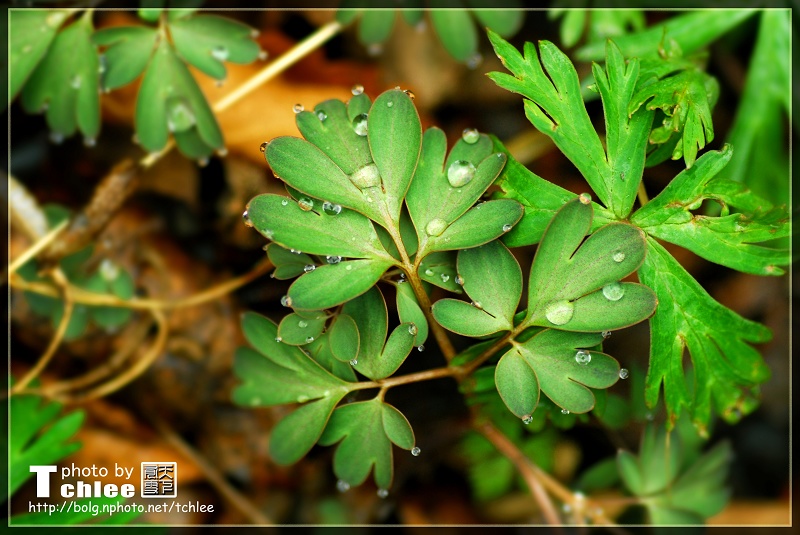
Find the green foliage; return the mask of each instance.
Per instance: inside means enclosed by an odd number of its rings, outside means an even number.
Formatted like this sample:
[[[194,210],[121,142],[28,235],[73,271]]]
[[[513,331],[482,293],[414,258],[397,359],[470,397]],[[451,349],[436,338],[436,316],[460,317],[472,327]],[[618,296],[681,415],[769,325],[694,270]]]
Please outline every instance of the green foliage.
[[[481,9],[481,2],[474,0],[454,0],[449,2],[431,1],[429,9],[423,10],[422,0],[403,0],[380,6],[364,0],[343,0],[337,13],[337,20],[343,24],[349,24],[359,17],[358,39],[372,54],[380,53],[383,44],[390,36],[398,14],[392,9],[368,9],[378,7],[397,8],[407,24],[420,27],[424,23],[423,18],[426,11],[433,28],[446,51],[457,61],[465,63],[471,68],[476,68],[482,59],[478,49],[478,30],[475,23],[481,28],[490,28],[508,39],[518,32],[524,20],[525,11],[518,9],[523,6],[516,2],[511,3],[507,2],[503,9]]]
[[[499,73],[488,74],[498,85],[526,96],[525,113],[537,129],[548,135],[579,170],[609,211],[600,211],[604,218],[628,221],[646,232],[648,253],[639,272],[643,283],[653,289],[660,303],[671,303],[670,307],[660,306],[651,320],[651,357],[645,398],[649,407],[655,407],[662,383],[671,427],[684,408],[689,410],[698,429],[705,431],[711,416],[711,399],[717,412],[732,422],[754,409],[757,386],[768,378],[768,371],[757,351],[747,344],[767,341],[770,332],[764,327],[744,319],[714,301],[653,238],[659,238],[687,248],[709,260],[744,272],[776,276],[783,272],[778,266],[789,264],[788,252],[755,244],[789,235],[789,222],[785,207],[776,207],[741,186],[717,176],[733,154],[730,147],[708,153],[693,161],[702,136],[710,133],[701,124],[709,118],[698,96],[699,113],[683,120],[683,154],[689,168],[679,174],[657,197],[630,215],[643,172],[646,143],[657,131],[650,132],[651,113],[639,104],[659,92],[657,79],[664,81],[663,96],[693,93],[692,84],[709,78],[676,54],[649,55],[640,50],[643,59],[624,61],[619,48],[609,40],[605,68],[593,67],[597,89],[601,94],[606,120],[606,151],[591,124],[580,96],[577,75],[570,61],[551,43],[541,42],[538,55],[532,43],[526,43],[524,56],[497,35],[489,35],[502,62],[515,76]],[[566,193],[512,161],[499,182],[503,191],[497,197],[517,199],[526,207],[519,229],[535,228],[555,209]],[[529,388],[535,383],[518,358],[507,374],[511,389]],[[694,388],[688,388],[680,361],[685,346],[692,355]],[[707,198],[723,207],[719,218],[692,214]],[[526,237],[521,233],[508,235],[511,244],[534,243],[542,234],[532,232]],[[531,408],[536,400],[529,394],[516,409]],[[557,264],[550,264],[542,273],[560,272]],[[530,288],[547,288],[531,276]],[[742,19],[722,14],[721,20],[731,23]],[[662,112],[676,117],[665,99]],[[533,267],[540,265],[544,240]],[[645,253],[641,251],[638,262],[629,272],[639,267]],[[615,224],[594,231],[593,238]],[[686,48],[696,50],[696,40]],[[692,154],[684,150],[688,140]],[[674,66],[687,69],[677,74]],[[704,91],[705,99],[715,100]],[[622,164],[626,171],[616,173]]]
[[[627,489],[645,504],[653,524],[667,525],[686,524],[702,524],[704,520],[720,512],[728,500],[729,490],[723,486],[732,457],[731,445],[725,441],[720,443],[695,460],[688,458],[692,452],[683,446],[679,434],[668,434],[662,429],[649,425],[644,434],[638,457],[621,449],[617,456],[617,462],[622,481]]]
[[[607,9],[601,10],[567,9],[559,7],[548,10],[548,19],[552,20],[558,18],[562,19],[559,34],[561,43],[565,48],[570,48],[577,44],[585,33],[587,43],[602,43],[611,38],[615,39],[631,31],[641,31],[645,24],[644,12],[636,9]]]
[[[144,73],[137,100],[136,131],[139,142],[146,151],[155,152],[163,150],[171,134],[181,151],[191,158],[204,159],[215,150],[224,150],[224,141],[218,124],[205,97],[188,69],[189,64],[218,80],[224,80],[226,71],[223,62],[250,63],[261,55],[250,28],[232,20],[211,15],[199,15],[190,10],[164,12],[159,8],[142,8],[140,15],[143,20],[158,23],[156,28],[145,26],[121,26],[95,31],[92,24],[93,11],[89,10],[73,21],[73,11],[10,11],[10,98],[21,92],[22,106],[30,113],[45,113],[52,139],[58,142],[80,130],[87,145],[93,145],[100,128],[100,90],[107,92],[129,84]]]
[[[100,294],[109,294],[128,301],[133,297],[135,288],[132,276],[126,271],[108,259],[104,259],[95,264],[90,262],[93,247],[91,245],[60,260],[60,266],[67,279],[76,286],[84,290]],[[116,330],[126,324],[132,316],[131,308],[75,304],[64,335],[65,340],[73,340],[79,338],[85,331],[90,321],[103,329]],[[60,324],[64,311],[64,303],[61,299],[31,292],[24,292],[25,297],[34,313],[50,318],[54,329]],[[69,211],[60,206],[50,205],[44,208],[50,228],[54,227],[69,217]],[[45,280],[37,275],[38,269],[35,261],[31,260],[19,269],[19,274],[28,281],[39,281]]]

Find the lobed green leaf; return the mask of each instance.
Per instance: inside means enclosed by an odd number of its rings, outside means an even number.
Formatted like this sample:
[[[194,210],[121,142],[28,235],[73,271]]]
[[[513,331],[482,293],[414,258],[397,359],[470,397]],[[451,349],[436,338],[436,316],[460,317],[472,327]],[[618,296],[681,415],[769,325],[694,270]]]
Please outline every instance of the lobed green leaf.
[[[59,28],[71,13],[65,10],[8,10],[8,21],[10,31],[8,35],[8,65],[9,85],[8,102],[12,101],[25,84],[29,77],[46,54]]]
[[[133,81],[144,71],[151,59],[158,37],[157,29],[141,26],[125,26],[101,29],[92,35],[93,44],[106,47],[102,57],[104,61],[104,69],[101,75],[101,85],[104,91],[109,91],[123,86]]]
[[[345,261],[335,264],[324,265],[298,278],[290,287],[287,295],[291,299],[292,307],[299,310],[320,310],[330,308],[346,302],[364,293],[374,286],[386,270],[394,264],[384,260],[372,259]]]

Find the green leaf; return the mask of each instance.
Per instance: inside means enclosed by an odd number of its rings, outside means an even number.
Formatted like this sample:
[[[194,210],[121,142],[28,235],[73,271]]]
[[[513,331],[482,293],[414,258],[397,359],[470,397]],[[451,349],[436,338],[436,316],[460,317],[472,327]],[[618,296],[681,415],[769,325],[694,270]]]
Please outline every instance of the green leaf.
[[[290,137],[280,137],[271,141],[266,149],[265,156],[274,173],[291,186],[314,197],[358,211],[375,221],[383,221],[375,202],[367,202],[366,197],[351,180],[351,176],[362,185],[365,178],[378,176],[377,168],[372,172],[374,164],[369,164],[349,175],[344,172],[330,157],[313,144],[302,139]]]
[[[151,58],[158,36],[157,31],[153,28],[138,26],[126,26],[102,29],[92,34],[92,40],[95,45],[107,47],[102,55],[104,70],[101,75],[101,86],[106,92],[123,86],[135,80],[145,69]]]
[[[440,324],[449,330],[470,336],[484,336],[504,330],[513,330],[513,320],[522,292],[522,273],[518,263],[508,249],[497,240],[482,246],[461,251],[458,255],[458,269],[463,288],[473,301],[471,305],[452,299],[443,299],[436,302],[433,307],[434,316]]]
[[[258,44],[252,40],[254,31],[248,26],[231,19],[208,15],[186,17],[171,21],[169,25],[170,35],[177,50],[186,61],[208,75],[220,80],[225,78],[226,72],[223,61],[241,64],[247,64],[257,59],[260,52]]]
[[[80,130],[87,139],[95,139],[100,129],[100,110],[98,89],[99,81],[99,62],[97,52],[91,41],[92,28],[90,18],[83,17],[58,33],[44,57],[31,74],[22,92],[22,104],[26,111],[33,113],[40,112],[46,107],[46,117],[48,126],[57,138],[72,136],[76,130]]]
[[[474,24],[467,10],[461,9],[439,10],[434,9],[428,12],[435,30],[444,47],[453,58],[464,63],[476,54],[478,37]]]
[[[329,330],[330,342],[333,356],[339,361],[346,362],[356,359],[359,353],[360,341],[360,337],[357,325],[350,315],[342,313],[336,316]]]
[[[661,43],[666,39],[674,40],[685,54],[690,54],[708,45],[738,25],[758,11],[754,9],[716,10],[700,10],[667,19],[664,23],[654,25],[641,32],[616,37],[614,41],[625,57],[653,57],[658,54]],[[576,52],[576,58],[583,61],[602,60],[606,45],[604,41],[595,41],[588,44]]]
[[[81,426],[85,415],[83,411],[75,411],[63,416],[58,416],[63,406],[54,402],[47,402],[36,396],[28,395],[15,395],[10,398],[8,410],[9,417],[8,456],[9,475],[8,482],[8,496],[12,495],[21,485],[34,474],[28,469],[32,465],[52,465],[81,448],[79,443],[69,441]]]
[[[456,265],[456,252],[447,251],[428,254],[422,261],[418,270],[418,275],[422,280],[451,292],[461,294],[463,288],[457,283],[458,275]]]
[[[747,193],[744,188],[735,188],[731,183],[711,181],[731,159],[732,151],[727,145],[722,151],[712,151],[702,156],[693,167],[685,170],[675,177],[661,193],[633,215],[632,222],[642,228],[652,236],[683,246],[710,261],[748,273],[764,275],[779,275],[784,272],[777,265],[786,265],[790,262],[789,251],[764,247],[752,244],[785,236],[790,232],[788,215],[783,209],[774,209],[770,203]],[[716,217],[694,215],[689,211],[708,198],[717,200],[725,206],[744,207],[749,212]]]
[[[320,310],[337,306],[362,294],[373,287],[392,263],[382,260],[367,259],[341,262],[322,266],[298,278],[290,287],[287,295],[291,300],[291,307],[301,310]]]
[[[603,339],[601,334],[578,334],[547,329],[521,344],[515,343],[513,348],[501,358],[501,363],[508,356],[513,359],[513,364],[498,364],[498,369],[504,370],[502,379],[513,387],[505,389],[496,376],[498,390],[511,411],[530,410],[516,416],[521,417],[531,413],[536,406],[531,407],[532,393],[529,389],[533,386],[531,372],[523,371],[523,364],[527,365],[535,375],[542,392],[561,408],[577,414],[591,411],[595,404],[595,398],[590,388],[599,389],[611,387],[618,379],[619,365],[615,359],[603,353],[585,349],[596,345]],[[514,379],[510,373],[524,374],[525,379]],[[515,395],[525,395],[525,402]]]
[[[169,133],[184,134],[196,128],[198,138],[207,146],[206,157],[214,149],[223,147],[223,137],[212,111],[202,92],[186,66],[178,57],[174,50],[166,40],[162,39],[145,73],[138,95],[135,118],[137,135],[143,148],[151,152],[160,151],[166,145]],[[179,148],[183,150],[197,147],[196,143],[188,143],[191,139],[182,139],[176,136]]]
[[[486,4],[476,0],[468,0],[472,13],[478,20],[480,27],[488,27],[503,37],[509,38],[518,32],[524,21],[525,15],[525,11],[521,9],[523,6],[521,2],[506,2],[504,5],[505,9],[478,9]]]
[[[519,418],[527,422],[539,404],[540,388],[536,372],[526,359],[522,348],[514,347],[502,356],[496,368],[494,377],[498,392],[510,411]]]
[[[523,212],[522,206],[518,202],[508,199],[498,199],[479,204],[469,210],[449,226],[442,220],[433,220],[427,225],[425,230],[428,235],[426,249],[432,251],[443,251],[465,249],[482,245],[499,237],[511,230],[521,217]]]
[[[393,374],[406,359],[415,345],[417,329],[414,323],[401,323],[393,330],[380,354],[366,354],[360,357],[355,367],[359,372],[373,380],[383,379]]]
[[[283,280],[295,277],[303,273],[305,266],[314,264],[314,260],[305,253],[293,253],[286,249],[275,243],[270,243],[266,249],[268,257],[275,267],[273,274],[275,279]]]
[[[306,401],[330,396],[332,392],[347,392],[346,383],[328,372],[299,348],[278,342],[278,328],[272,321],[258,314],[247,312],[242,317],[242,326],[245,337],[257,351],[244,347],[237,348],[234,363],[234,372],[243,381],[234,391],[232,396],[235,402],[242,405],[257,406],[265,406]]]
[[[655,309],[657,301],[653,292],[642,286],[632,283],[621,284],[617,282],[636,270],[643,262],[646,252],[644,235],[638,228],[622,223],[611,223],[601,228],[582,244],[583,239],[592,222],[592,208],[582,196],[564,205],[550,223],[536,252],[529,279],[528,311],[523,323],[576,331],[598,331],[616,329],[634,324],[649,317]]]
[[[711,417],[712,400],[717,411],[729,421],[736,421],[756,407],[758,386],[769,378],[770,371],[758,352],[747,343],[762,343],[771,339],[770,331],[763,325],[747,320],[715,301],[662,246],[650,237],[648,241],[648,255],[639,272],[642,282],[654,290],[660,301],[671,305],[659,307],[650,321],[651,341],[650,366],[646,383],[645,396],[647,404],[651,408],[656,405],[662,383],[667,411],[671,423],[675,421],[684,408],[689,410],[696,427],[705,433]],[[690,391],[686,383],[682,364],[684,349],[689,350],[693,366],[694,392]]]
[[[663,122],[663,126],[653,132],[650,138],[651,143],[664,143],[673,133],[677,133],[678,139],[672,154],[673,159],[684,158],[687,167],[691,167],[695,162],[698,151],[713,140],[714,134],[711,113],[711,109],[716,101],[719,90],[714,78],[695,68],[676,73],[671,73],[666,77],[656,81],[650,81],[644,75],[645,83],[630,100],[629,113],[633,114],[643,106],[648,110],[661,109],[666,117]]]
[[[612,488],[619,482],[619,475],[616,458],[610,457],[596,463],[582,473],[575,487],[585,493]]]
[[[753,52],[750,58],[747,76],[733,123],[726,139],[736,150],[737,157],[730,162],[721,173],[725,178],[746,184],[758,194],[776,203],[787,203],[789,198],[789,148],[784,130],[775,126],[787,119],[790,106],[790,60],[791,26],[789,14],[786,10],[761,10],[760,22]]]
[[[429,331],[426,318],[417,300],[411,285],[406,283],[398,283],[396,286],[396,304],[399,318],[401,323],[413,323],[417,329],[416,339],[415,343],[418,347],[424,344],[427,339]]]
[[[357,382],[357,378],[349,362],[343,362],[335,357],[333,351],[333,342],[329,333],[327,332],[316,337],[314,341],[306,345],[303,349],[321,366],[335,376],[348,382]]]
[[[282,196],[270,194],[263,194],[255,197],[247,204],[247,216],[252,224],[261,234],[286,248],[302,251],[307,254],[358,258],[391,259],[381,244],[370,220],[358,213],[335,205],[316,203],[311,199],[303,197],[297,202]]]
[[[342,308],[342,313],[351,317],[355,322],[359,337],[358,361],[362,358],[375,358],[382,353],[388,330],[388,314],[386,304],[382,293],[377,287],[373,287],[362,295],[347,302]]]
[[[639,62],[635,59],[626,62],[619,49],[612,41],[608,41],[606,49],[606,64],[605,69],[594,63],[592,70],[604,107],[609,174],[607,182],[609,189],[611,206],[618,218],[623,219],[630,214],[642,176],[644,167],[648,136],[653,119],[653,112],[641,108],[632,114],[628,114],[628,108],[635,89],[639,72]]]
[[[423,256],[427,250],[426,246],[429,238],[428,227],[435,219],[448,225],[463,215],[480,197],[493,182],[501,171],[506,159],[501,155],[492,155],[492,144],[488,136],[479,134],[475,131],[466,133],[455,145],[445,161],[446,149],[446,139],[444,133],[434,126],[425,131],[422,142],[422,150],[417,168],[406,198],[411,217],[417,230],[417,235],[422,246]]]
[[[373,10],[367,9],[362,12],[362,19],[359,25],[358,32],[358,38],[360,43],[364,45],[369,45],[380,44],[386,41],[390,36],[396,17],[396,12],[393,10]]]
[[[70,11],[46,10],[8,10],[8,16],[9,32],[8,36],[9,102],[13,100],[25,84],[31,74],[47,52],[59,28],[70,15]]]
[[[607,160],[604,149],[587,113],[581,94],[578,76],[568,57],[549,41],[540,41],[541,63],[533,43],[525,43],[524,57],[514,47],[490,30],[488,34],[496,52],[505,66],[514,76],[497,72],[488,73],[489,78],[501,87],[527,97],[524,103],[526,116],[538,130],[552,138],[556,145],[578,169],[595,192],[603,204],[610,207],[612,199],[609,186],[618,176],[614,176]],[[631,181],[640,177],[629,177]]]
[[[399,89],[385,91],[375,100],[368,115],[368,130],[367,135],[373,160],[380,174],[381,185],[389,215],[394,223],[399,222],[401,207],[416,167],[420,152],[422,133],[419,116],[410,97]]]
[[[677,435],[672,434],[668,435],[662,426],[658,428],[651,424],[645,428],[640,448],[639,458],[634,458],[637,470],[635,478],[629,478],[632,474],[629,469],[622,473],[624,482],[630,491],[639,496],[646,496],[665,491],[677,476],[681,464],[682,450]]]
[[[573,193],[553,183],[543,179],[518,162],[513,157],[496,137],[493,137],[494,150],[502,152],[506,155],[507,162],[497,181],[497,185],[503,190],[494,194],[494,198],[508,198],[516,200],[523,205],[524,213],[520,221],[502,238],[504,243],[510,247],[516,247],[538,243],[547,226],[557,211],[568,201],[574,197]]]
[[[337,393],[303,405],[281,420],[272,430],[270,435],[269,448],[270,455],[279,465],[291,465],[306,455],[321,436],[336,406],[346,392],[337,392]]]
[[[387,489],[391,486],[393,475],[393,461],[392,442],[404,449],[412,449],[414,444],[413,432],[404,417],[393,407],[376,398],[369,401],[346,404],[335,410],[319,442],[322,446],[339,443],[333,458],[334,473],[342,481],[352,486],[363,484],[374,466],[374,479],[377,486],[382,489]]]
[[[312,317],[302,316],[295,313],[285,316],[281,321],[278,328],[278,337],[281,338],[281,342],[290,345],[298,346],[308,344],[314,341],[323,332],[327,318],[325,314],[321,312]]]
[[[353,126],[366,119],[360,115],[369,112],[370,102],[368,97],[363,93],[352,98],[346,107],[341,101],[334,99],[328,100],[316,105],[313,112],[303,111],[296,115],[296,122],[299,130],[305,139],[320,149],[347,175],[351,175],[357,170],[371,163],[372,159],[366,135],[360,135]]]

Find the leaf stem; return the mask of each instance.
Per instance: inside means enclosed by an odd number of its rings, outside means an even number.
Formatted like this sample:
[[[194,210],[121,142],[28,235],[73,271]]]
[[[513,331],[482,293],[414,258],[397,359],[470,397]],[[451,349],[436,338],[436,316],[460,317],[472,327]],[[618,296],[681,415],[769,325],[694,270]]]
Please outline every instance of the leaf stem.
[[[379,388],[383,391],[387,390],[392,387],[401,385],[446,377],[451,377],[457,375],[459,369],[448,366],[400,376],[374,381],[366,381],[354,383],[349,387],[350,391]]]
[[[38,240],[30,247],[12,262],[8,267],[8,275],[13,274],[24,264],[36,256],[53,242],[62,233],[70,221],[65,219],[45,235]]]
[[[649,202],[649,198],[644,185],[644,181],[640,181],[637,192],[637,196],[641,206],[645,206]]]

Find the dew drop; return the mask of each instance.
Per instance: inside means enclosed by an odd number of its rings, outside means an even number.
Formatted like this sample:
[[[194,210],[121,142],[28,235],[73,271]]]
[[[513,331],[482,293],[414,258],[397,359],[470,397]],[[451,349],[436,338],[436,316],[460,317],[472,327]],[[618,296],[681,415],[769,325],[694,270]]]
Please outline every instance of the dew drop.
[[[388,498],[389,492],[387,489],[380,488],[382,489],[378,489],[377,494],[378,497],[382,499]]]
[[[299,321],[298,322],[298,327],[301,328],[305,328],[309,325],[308,324],[306,321],[302,320]]]
[[[364,86],[360,84],[359,84],[352,86],[351,91],[352,95],[357,96],[357,95],[361,95],[364,91]]]
[[[268,58],[268,54],[266,51],[262,50],[260,50],[258,54],[258,59],[262,61],[266,60]]]
[[[430,221],[426,226],[426,233],[431,236],[440,236],[445,230],[447,226],[447,222],[442,219],[437,218]]]
[[[423,352],[425,348],[422,344],[416,347],[416,348],[418,352]]]
[[[358,364],[358,360],[357,359],[353,359],[349,361],[349,362],[351,366],[356,366]]]
[[[627,379],[629,376],[629,370],[625,368],[621,368],[619,372],[619,378],[623,380]]]
[[[348,271],[352,270],[352,265],[350,264],[348,264],[345,269]]]
[[[342,209],[341,205],[332,203],[327,201],[325,201],[322,206],[323,212],[329,215],[338,215]]]
[[[298,103],[293,106],[293,112],[296,114],[298,114],[304,111],[304,107],[303,105]]]
[[[622,262],[625,258],[626,257],[625,253],[621,251],[616,251],[612,256],[613,261],[617,263],[618,263]]]
[[[78,90],[81,86],[82,80],[80,76],[81,75],[76,75],[71,78],[70,82],[70,86],[74,89]]]
[[[471,56],[467,60],[466,64],[469,69],[475,69],[483,62],[483,56],[477,52]]]
[[[471,162],[464,160],[456,160],[448,167],[447,176],[448,181],[452,187],[456,188],[464,186],[472,180],[475,174],[476,168]]]
[[[350,484],[345,481],[341,479],[337,481],[336,486],[337,490],[342,493],[347,492],[350,488]]]
[[[242,215],[243,223],[248,227],[253,227],[254,225],[252,221],[249,216],[248,210],[245,210]]]
[[[228,150],[226,147],[222,147],[216,151],[217,156],[219,157],[223,157],[227,156],[229,151]]]
[[[312,199],[305,197],[301,197],[298,201],[298,207],[303,211],[310,211],[314,208],[314,203]]]
[[[602,333],[601,334],[604,339],[608,339],[611,335],[611,331],[607,330],[606,331],[602,331]]]
[[[461,275],[457,275],[454,281],[455,281],[455,283],[461,286],[463,286],[464,282],[464,280],[462,276]]]
[[[209,158],[207,157],[203,157],[201,158],[200,158],[196,161],[199,167],[205,167],[207,166],[209,162]]]
[[[389,108],[393,107],[393,101],[388,101],[386,105],[387,105],[388,109]]]
[[[570,301],[564,300],[556,301],[550,303],[545,310],[545,315],[546,319],[555,325],[564,325],[570,321],[574,312],[574,305]]]
[[[441,279],[443,283],[449,282],[450,276],[444,273],[443,272],[440,276]]]
[[[302,254],[302,251],[294,249],[290,249],[290,253],[298,255]]]
[[[477,142],[480,138],[480,134],[478,130],[474,128],[465,128],[462,132],[462,140],[469,144],[473,144]]]
[[[588,365],[591,360],[591,355],[589,352],[582,350],[577,350],[575,357],[576,362],[581,365]]]
[[[103,259],[99,267],[99,271],[102,278],[107,281],[112,281],[116,279],[119,275],[119,267],[110,260],[108,259]]]
[[[318,112],[317,110],[317,116],[320,121],[323,122],[327,119],[327,115],[323,110],[319,110]]]
[[[478,301],[473,301],[469,304],[474,307],[478,309],[482,310],[482,304]]]
[[[502,227],[502,231],[504,232],[508,232],[512,229],[512,225],[508,224],[504,224]]]
[[[408,90],[404,90],[403,92],[413,101],[415,100],[415,95],[412,91]]]
[[[306,273],[308,273],[315,270],[316,269],[316,265],[312,264],[309,264],[304,266],[303,271]]]
[[[196,118],[188,101],[182,97],[171,97],[166,101],[167,115],[167,125],[170,132],[183,132],[188,130],[194,126],[196,122]]]
[[[306,343],[310,343],[314,341],[314,337],[312,336],[310,336],[306,338]]]
[[[561,414],[567,415],[570,414],[570,411],[566,409],[561,409]]]
[[[288,205],[288,201],[287,199],[283,199],[281,202],[282,207],[283,206],[287,206]]]
[[[275,342],[280,343],[282,342],[282,338],[280,337],[276,337],[275,340]]]
[[[92,137],[84,137],[83,144],[87,147],[92,147],[96,146],[96,138]]]
[[[430,268],[426,269],[424,273],[425,273],[426,276],[432,276],[436,273],[431,269]]]
[[[229,56],[229,52],[227,48],[223,46],[217,46],[211,49],[211,56],[219,61],[226,61]]]
[[[421,451],[421,449],[420,448],[415,446],[415,447],[412,448],[411,453],[415,457],[420,455]]]
[[[300,395],[296,398],[296,402],[299,403],[306,403],[308,400],[309,402],[309,397],[306,395]]]
[[[383,51],[383,45],[379,43],[372,43],[374,44],[370,44],[367,48],[367,52],[370,56],[374,57],[381,54]]]
[[[608,300],[613,301],[619,301],[623,297],[624,293],[624,287],[618,282],[612,282],[602,288],[602,293]]]
[[[64,140],[64,135],[59,132],[55,131],[51,131],[49,135],[49,138],[51,142],[57,145],[61,144]]]
[[[292,305],[292,299],[288,295],[284,295],[281,299],[280,301],[283,307],[291,307]]]
[[[579,197],[579,201],[583,204],[588,206],[591,202],[591,195],[587,193],[581,193]]]
[[[349,179],[355,186],[362,190],[367,188],[380,186],[380,174],[377,167],[374,163],[370,163],[357,170],[351,175],[349,175]]]
[[[525,425],[529,425],[533,420],[533,419],[532,415],[526,415],[522,417],[522,421]]]
[[[260,145],[259,149],[261,153],[265,153],[269,143],[268,142],[264,142]]]
[[[417,334],[418,330],[415,324],[413,323],[411,323],[408,327],[408,331],[410,335],[414,336]]]
[[[326,262],[329,264],[337,264],[341,261],[342,257],[340,256],[326,256]]]

